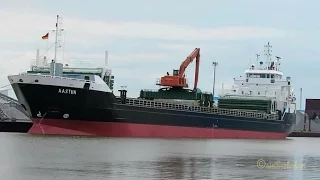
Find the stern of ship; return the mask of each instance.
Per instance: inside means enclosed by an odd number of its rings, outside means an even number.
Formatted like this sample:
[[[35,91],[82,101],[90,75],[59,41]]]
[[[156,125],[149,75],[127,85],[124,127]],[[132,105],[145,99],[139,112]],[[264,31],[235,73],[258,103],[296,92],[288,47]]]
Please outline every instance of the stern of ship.
[[[286,113],[283,118],[284,123],[285,127],[285,132],[287,135],[288,136],[293,132],[296,126],[296,113]]]

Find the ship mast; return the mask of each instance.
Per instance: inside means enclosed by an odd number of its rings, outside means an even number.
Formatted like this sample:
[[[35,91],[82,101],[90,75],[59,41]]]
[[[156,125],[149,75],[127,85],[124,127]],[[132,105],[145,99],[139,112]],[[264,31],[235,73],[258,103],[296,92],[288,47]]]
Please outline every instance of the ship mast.
[[[54,59],[53,63],[56,63],[57,47],[58,45],[57,39],[58,41],[58,27],[59,19],[59,15],[57,15],[56,28],[55,32],[56,30],[55,40],[55,46]]]
[[[265,45],[266,50],[265,48],[265,54],[266,58],[267,66],[270,67],[271,60],[270,62],[271,58],[271,54],[272,50],[271,49],[272,47],[269,42],[267,43],[269,44]]]
[[[60,29],[59,28],[59,18],[60,18],[58,14],[57,16],[56,22],[55,37],[55,46],[54,55],[54,59],[52,61],[53,72],[52,75],[54,76],[56,75],[56,71],[57,55],[58,48],[59,46],[62,47],[59,45],[58,44],[58,36],[62,34],[59,34]],[[63,29],[60,30],[63,31]]]

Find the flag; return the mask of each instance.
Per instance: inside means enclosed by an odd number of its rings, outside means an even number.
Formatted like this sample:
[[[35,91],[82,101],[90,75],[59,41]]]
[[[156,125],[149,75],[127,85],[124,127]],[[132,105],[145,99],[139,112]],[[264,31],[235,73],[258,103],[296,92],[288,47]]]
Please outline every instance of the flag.
[[[45,40],[49,38],[49,33],[46,33],[46,35],[42,36],[42,39]]]

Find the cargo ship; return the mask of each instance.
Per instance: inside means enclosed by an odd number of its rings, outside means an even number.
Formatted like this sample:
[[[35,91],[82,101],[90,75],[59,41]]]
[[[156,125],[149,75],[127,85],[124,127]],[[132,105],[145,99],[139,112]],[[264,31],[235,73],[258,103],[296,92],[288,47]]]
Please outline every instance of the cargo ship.
[[[265,61],[260,61],[257,55],[257,67],[253,64],[246,70],[243,77],[234,78],[234,87],[220,96],[217,105],[213,102],[213,94],[202,92],[197,88],[200,59],[200,48],[196,48],[183,62],[178,70],[174,70],[172,76],[168,73],[159,80],[158,85],[162,87],[157,90],[141,90],[139,98],[128,98],[126,89],[119,90],[121,96],[116,96],[113,90],[114,76],[103,67],[95,72],[86,68],[80,69],[65,67],[54,58],[48,67],[35,67],[28,72],[7,76],[19,101],[32,118],[33,125],[27,133],[34,134],[71,135],[81,135],[115,137],[173,138],[234,138],[267,139],[284,139],[293,131],[295,123],[295,96],[291,87],[291,81],[290,77],[283,79],[283,74],[280,70],[280,63],[279,59],[272,61],[270,52],[271,47],[268,42],[266,46],[266,56]],[[196,60],[195,82],[193,89],[190,90],[184,73],[188,65]],[[59,30],[56,23],[56,33]]]

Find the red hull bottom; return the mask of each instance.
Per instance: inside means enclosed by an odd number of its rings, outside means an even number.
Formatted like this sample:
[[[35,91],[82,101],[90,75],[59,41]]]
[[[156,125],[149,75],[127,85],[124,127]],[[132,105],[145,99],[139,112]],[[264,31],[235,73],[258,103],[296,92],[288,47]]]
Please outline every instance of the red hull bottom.
[[[201,128],[187,127],[175,126],[153,125],[141,124],[127,123],[105,122],[94,122],[71,120],[42,119],[38,119],[33,118],[33,125],[27,133],[34,134],[66,135],[77,135],[94,136],[117,137],[132,137],[155,138],[222,138],[237,139],[235,138],[244,139],[285,139],[288,135],[285,133],[262,132],[246,131],[239,130],[219,129],[211,129]]]

